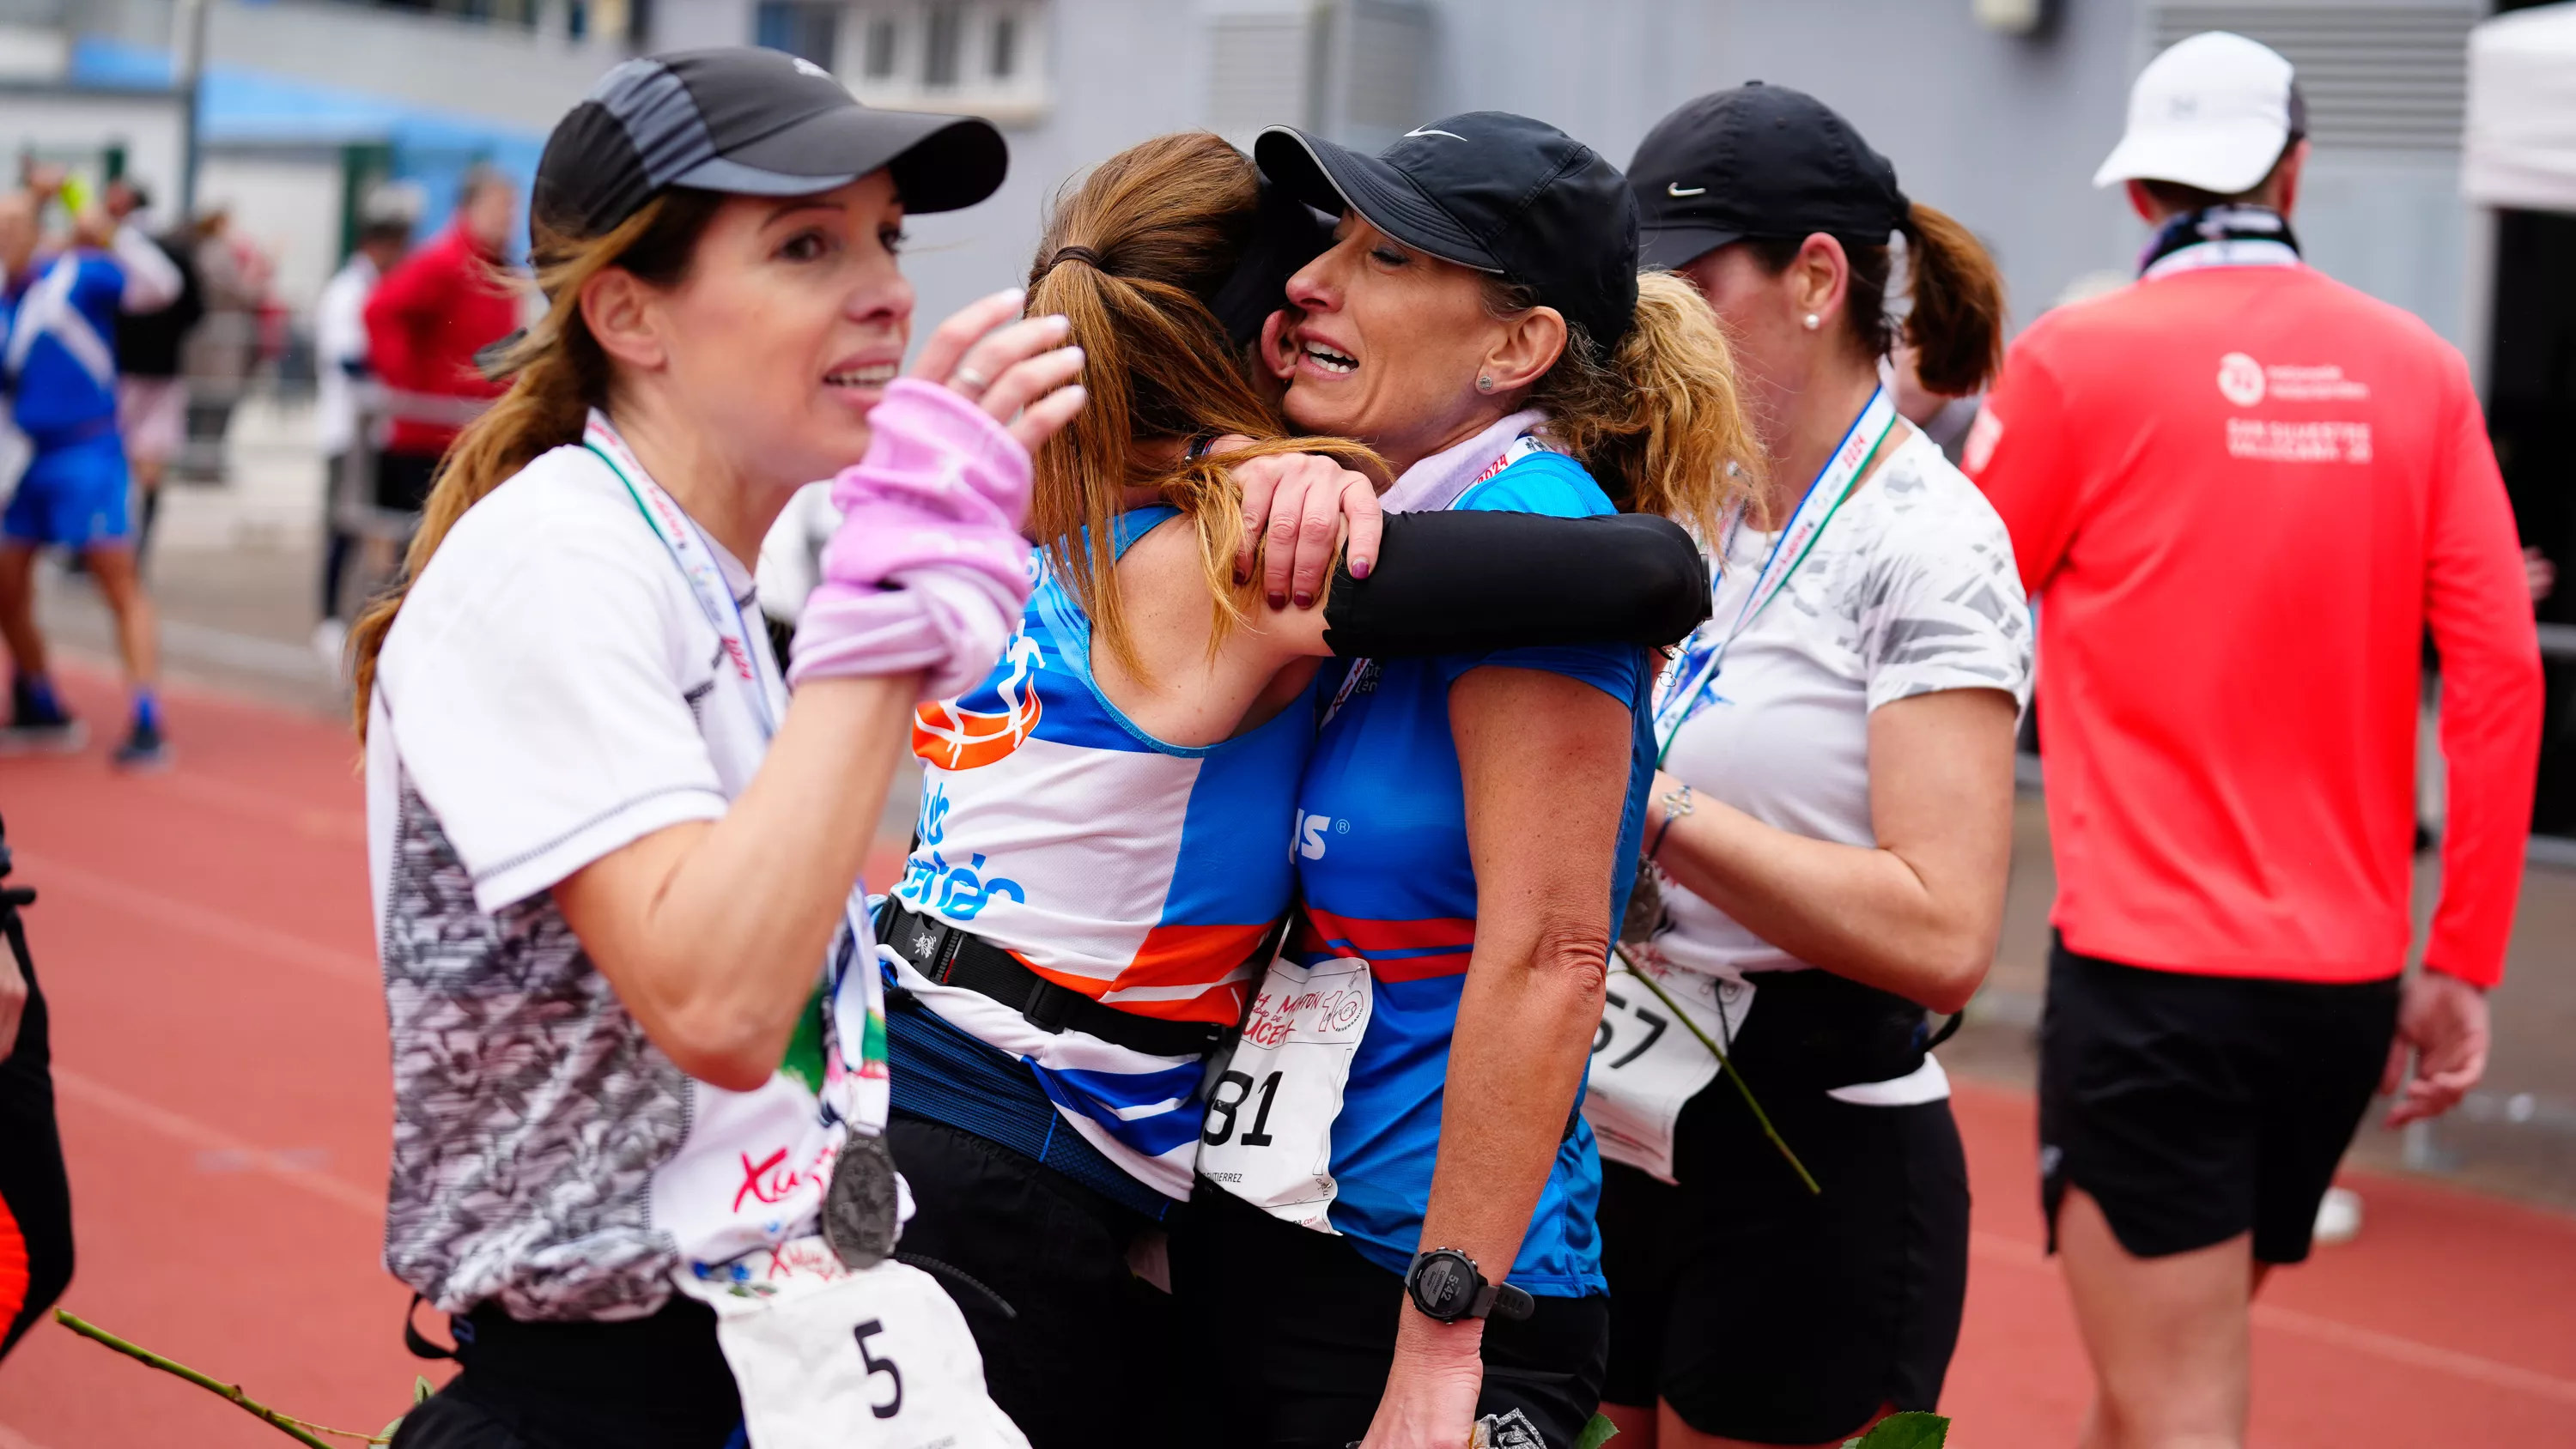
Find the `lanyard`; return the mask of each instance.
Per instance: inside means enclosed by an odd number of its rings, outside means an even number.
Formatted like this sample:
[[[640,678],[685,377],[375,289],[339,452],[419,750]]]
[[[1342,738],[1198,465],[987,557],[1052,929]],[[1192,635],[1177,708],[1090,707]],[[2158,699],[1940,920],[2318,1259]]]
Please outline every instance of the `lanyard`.
[[[714,545],[648,473],[605,419],[594,412],[585,429],[583,446],[602,461],[620,481],[688,584],[705,618],[716,631],[750,708],[764,748],[776,734],[784,688],[764,642],[754,645],[740,605],[715,558]],[[858,884],[845,905],[846,941],[836,942],[824,967],[828,1053],[823,1098],[834,1112],[871,1135],[882,1122],[886,1057],[880,992],[863,884]]]
[[[2286,242],[2265,238],[2230,237],[2195,243],[2161,255],[2147,265],[2141,273],[2142,280],[2152,280],[2180,272],[2205,268],[2257,266],[2292,267],[2303,265],[2299,252]]]
[[[605,419],[594,413],[585,429],[583,444],[617,476],[689,585],[702,613],[717,633],[726,656],[751,703],[764,743],[776,734],[778,712],[765,650],[753,646],[741,607],[714,556],[714,548],[695,523],[649,475]]]
[[[1805,559],[1892,432],[1898,415],[1891,396],[1883,385],[1876,389],[1771,545],[1731,624],[1719,633],[1714,618],[1700,627],[1671,671],[1654,719],[1659,742],[1657,764],[1667,755],[1682,723],[1705,707],[1729,645],[1755,621]],[[1729,511],[1713,566],[1713,587],[1722,587],[1732,546],[1742,526],[1745,508],[1739,503]]]

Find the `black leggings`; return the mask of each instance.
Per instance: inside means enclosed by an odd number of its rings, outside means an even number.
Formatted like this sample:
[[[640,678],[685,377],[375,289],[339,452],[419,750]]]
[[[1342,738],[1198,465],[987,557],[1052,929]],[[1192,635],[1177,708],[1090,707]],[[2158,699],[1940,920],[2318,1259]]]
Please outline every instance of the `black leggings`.
[[[28,996],[12,1053],[0,1067],[0,1316],[6,1316],[6,1335],[0,1339],[0,1356],[4,1356],[63,1293],[72,1275],[74,1254],[68,1185],[56,1118],[51,1079],[47,1006],[29,961],[21,950],[16,963],[27,984]]]

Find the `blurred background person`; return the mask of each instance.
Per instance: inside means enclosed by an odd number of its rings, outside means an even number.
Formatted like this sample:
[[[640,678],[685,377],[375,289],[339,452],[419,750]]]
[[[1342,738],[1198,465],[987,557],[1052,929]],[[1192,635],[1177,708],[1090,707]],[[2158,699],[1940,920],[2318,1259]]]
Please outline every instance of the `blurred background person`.
[[[316,363],[316,439],[324,458],[324,554],[320,578],[320,611],[314,635],[315,648],[328,663],[338,664],[347,633],[344,593],[346,568],[359,540],[341,528],[338,516],[350,454],[361,444],[361,384],[373,375],[365,311],[383,275],[397,265],[409,249],[420,206],[414,188],[385,185],[371,192],[361,204],[361,227],[352,253],[322,291],[313,316]]]
[[[2464,359],[2419,320],[2308,268],[2290,225],[2310,147],[2291,63],[2246,37],[2208,31],[2166,49],[2135,82],[2125,136],[2098,171],[2153,229],[2135,285],[2042,318],[2018,338],[1967,447],[1967,464],[2006,521],[2026,588],[2040,599],[2049,813],[2059,884],[2040,1056],[2042,1198],[2097,1385],[2081,1443],[2091,1449],[2241,1445],[2248,1423],[2250,1299],[2271,1266],[2305,1260],[2324,1192],[2376,1088],[2403,1092],[2391,1125],[2445,1113],[2482,1077],[2490,1035],[2486,991],[2500,979],[2522,877],[2541,718],[2541,679],[2529,584],[2508,501]],[[2441,738],[2451,782],[2440,891],[2420,971],[2407,978],[2420,646],[2428,627],[2444,667]]]
[[[219,456],[235,409],[261,356],[262,316],[267,311],[274,266],[258,246],[238,232],[230,204],[219,201],[202,208],[184,227],[170,234],[168,251],[185,252],[197,288],[200,317],[181,346],[181,374],[188,378],[186,439]]]
[[[163,485],[173,462],[181,456],[188,437],[188,392],[182,362],[184,344],[205,314],[203,290],[196,274],[194,236],[184,228],[146,239],[167,257],[182,282],[178,296],[166,305],[146,312],[122,312],[117,323],[116,348],[119,366],[118,421],[140,507],[135,548],[139,568],[147,558]],[[152,209],[150,193],[130,179],[120,178],[104,187],[103,202],[110,216],[123,225],[139,225],[138,216]]]
[[[1991,258],[1963,225],[1903,194],[1893,165],[1822,101],[1784,86],[1752,84],[1689,102],[1647,134],[1631,166],[1648,260],[1690,280],[1724,324],[1747,379],[1767,458],[1759,494],[1717,534],[1713,611],[1669,674],[1656,717],[1662,757],[1645,828],[1668,916],[1632,947],[1638,980],[1614,975],[1611,996],[1650,1012],[1665,993],[1722,1044],[1820,1190],[1800,1180],[1699,1040],[1614,1009],[1596,1049],[1586,1107],[1603,1144],[1601,1235],[1612,1300],[1608,1411],[1633,1447],[1838,1443],[1889,1411],[1935,1409],[1963,1321],[1971,1206],[1965,1156],[1927,1012],[1959,1013],[1987,974],[2002,926],[2011,850],[2014,720],[2031,683],[2030,623],[2001,519],[1928,434],[1899,421],[1905,382],[1933,399],[1975,392],[2000,361],[2004,295]],[[1905,295],[1891,287],[1894,236],[1905,241]],[[1881,381],[1902,337],[1897,386]]]
[[[518,328],[520,302],[504,280],[502,270],[516,214],[517,192],[509,178],[489,168],[476,168],[462,180],[454,216],[448,227],[384,274],[364,309],[369,353],[376,377],[389,392],[460,401],[457,417],[502,391],[478,367],[476,355]],[[419,512],[444,452],[459,430],[457,421],[409,416],[403,398],[390,402],[393,419],[378,460],[374,502],[381,508],[408,513]]]
[[[75,749],[84,738],[48,675],[45,645],[34,616],[34,563],[39,548],[62,547],[82,557],[116,619],[118,642],[132,701],[130,730],[111,758],[121,767],[155,767],[170,758],[154,687],[158,670],[156,620],[137,573],[130,517],[130,480],[117,424],[116,325],[120,314],[165,307],[182,289],[180,274],[161,250],[94,203],[76,211],[71,235],[54,255],[38,256],[34,214],[65,185],[60,171],[38,172],[31,196],[11,199],[0,233],[0,258],[17,299],[5,349],[5,367],[15,384],[14,417],[31,444],[31,459],[0,520],[0,631],[12,658],[11,721],[0,742],[17,747]]]

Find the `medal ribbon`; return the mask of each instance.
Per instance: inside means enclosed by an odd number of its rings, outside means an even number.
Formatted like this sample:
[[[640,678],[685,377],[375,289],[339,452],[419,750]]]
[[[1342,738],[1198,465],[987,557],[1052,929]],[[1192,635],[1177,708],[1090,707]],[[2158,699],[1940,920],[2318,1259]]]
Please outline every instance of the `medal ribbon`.
[[[720,640],[737,688],[717,693],[735,695],[747,705],[764,747],[776,734],[787,691],[765,638],[754,640],[710,542],[693,519],[651,477],[602,414],[592,412],[582,445],[612,471],[667,551]],[[825,1082],[819,1094],[829,1110],[857,1130],[872,1134],[881,1129],[887,1110],[889,1063],[883,1022],[882,981],[875,962],[863,884],[857,884],[845,906],[845,935],[834,942],[824,968]]]
[[[1774,540],[1731,623],[1721,631],[1714,616],[1698,629],[1667,676],[1655,714],[1659,767],[1683,724],[1707,705],[1728,646],[1757,619],[1802,564],[1893,431],[1898,415],[1891,395],[1884,386],[1877,388],[1816,477],[1810,482],[1797,507]],[[1741,502],[1728,510],[1712,570],[1713,593],[1724,585],[1727,562],[1746,511]]]

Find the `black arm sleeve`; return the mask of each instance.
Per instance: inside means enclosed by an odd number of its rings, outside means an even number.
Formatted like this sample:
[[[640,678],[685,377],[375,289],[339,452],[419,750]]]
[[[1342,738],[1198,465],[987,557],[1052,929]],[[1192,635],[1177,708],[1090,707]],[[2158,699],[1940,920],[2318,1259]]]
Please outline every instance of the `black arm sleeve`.
[[[1341,657],[1398,657],[1578,643],[1621,642],[1660,648],[1686,637],[1711,612],[1710,582],[1705,561],[1687,531],[1661,516],[1624,514],[1571,519],[1512,512],[1448,511],[1388,516],[1379,561],[1367,580],[1354,580],[1345,565],[1336,570],[1326,605],[1326,644]]]

